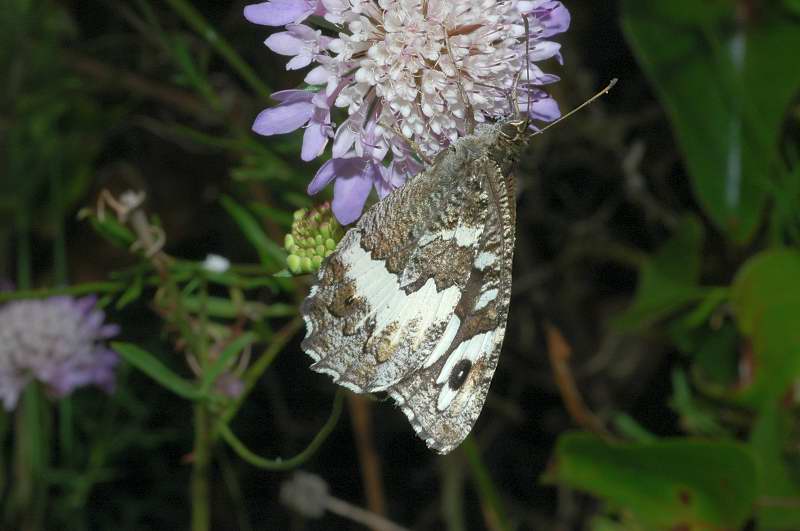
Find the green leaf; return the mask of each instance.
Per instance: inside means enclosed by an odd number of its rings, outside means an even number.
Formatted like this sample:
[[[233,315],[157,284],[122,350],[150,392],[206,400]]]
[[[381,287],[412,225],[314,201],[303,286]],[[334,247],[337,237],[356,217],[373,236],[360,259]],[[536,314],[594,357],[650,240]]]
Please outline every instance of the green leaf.
[[[630,511],[645,529],[660,530],[683,529],[687,531],[739,529],[751,515],[755,499],[756,470],[754,461],[747,447],[733,442],[717,442],[687,439],[671,439],[645,443],[608,443],[595,436],[583,433],[570,433],[561,437],[557,445],[555,465],[545,480],[554,481],[589,492],[620,508]]]
[[[226,210],[234,219],[247,238],[257,251],[261,262],[265,267],[280,268],[285,262],[286,254],[282,247],[269,239],[254,216],[247,210],[229,197],[225,196],[221,200],[223,206]]]
[[[779,169],[778,142],[785,114],[800,85],[800,54],[785,54],[785,50],[800,49],[800,20],[788,16],[780,9],[766,9],[743,26],[734,23],[736,3],[719,1],[699,2],[664,0],[625,0],[623,4],[623,26],[631,46],[668,112],[698,200],[717,226],[738,242],[748,242],[757,227],[770,185],[770,180]]]
[[[670,408],[680,415],[681,426],[684,431],[696,435],[702,435],[715,436],[726,435],[725,431],[717,420],[715,410],[694,397],[686,375],[683,371],[676,369],[672,373],[673,392],[669,404]]]
[[[763,314],[771,306],[792,306],[800,304],[800,252],[788,249],[780,249],[761,253],[749,260],[738,272],[732,286],[731,303],[737,316],[739,325],[743,333],[753,336],[759,323],[763,321]]]
[[[800,15],[800,0],[784,0],[784,4],[787,9],[791,11],[796,15]]]
[[[759,408],[780,399],[787,391],[790,385],[800,377],[800,282],[800,252],[792,250],[777,250],[760,253],[745,264],[734,279],[731,301],[740,331],[751,339],[753,356],[754,376],[751,384],[739,391],[738,396],[743,403]]]
[[[122,309],[129,304],[139,298],[143,289],[144,275],[140,273],[133,276],[133,279],[126,289],[117,301],[115,306],[117,310]]]
[[[760,530],[781,531],[792,531],[800,529],[800,508],[775,503],[769,504],[770,500],[777,502],[784,500],[793,500],[800,503],[800,471],[792,468],[786,449],[790,444],[792,436],[792,427],[796,425],[790,411],[777,402],[763,409],[751,433],[750,443],[757,457],[759,494],[764,501],[760,506],[757,516]],[[800,458],[800,451],[794,446],[794,459]]]
[[[698,285],[700,273],[700,257],[704,236],[703,226],[692,217],[687,217],[680,223],[673,236],[653,257],[647,260],[641,269],[636,295],[632,306],[616,319],[616,325],[624,329],[644,328],[651,325],[691,302],[702,299],[712,288],[703,288]]]
[[[180,396],[189,400],[197,400],[203,396],[193,384],[177,375],[168,368],[152,354],[132,344],[119,342],[114,342],[111,346],[124,360],[153,379],[165,388]]]
[[[97,217],[93,215],[89,218],[92,226],[95,231],[111,243],[116,246],[127,249],[136,241],[136,236],[125,226],[120,223],[111,216],[106,216],[102,221]]]
[[[207,390],[212,383],[228,368],[235,356],[258,339],[258,335],[252,332],[246,332],[238,337],[227,346],[220,354],[210,367],[203,373],[203,389]]]

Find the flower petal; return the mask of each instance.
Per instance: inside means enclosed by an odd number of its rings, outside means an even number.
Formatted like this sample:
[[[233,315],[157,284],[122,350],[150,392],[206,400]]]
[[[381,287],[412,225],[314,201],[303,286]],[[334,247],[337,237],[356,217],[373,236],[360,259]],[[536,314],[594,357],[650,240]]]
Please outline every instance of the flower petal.
[[[327,133],[328,126],[323,123],[312,122],[305,130],[304,135],[301,153],[301,159],[305,161],[310,161],[322,154],[328,142],[329,137]]]
[[[553,98],[548,97],[531,103],[530,116],[533,119],[549,122],[551,122],[559,118],[561,114],[558,104]]]
[[[288,31],[271,34],[265,41],[266,46],[274,52],[282,55],[293,56],[299,54],[304,47],[304,41]]]
[[[292,132],[307,123],[312,116],[314,111],[314,105],[309,102],[297,102],[293,103],[283,103],[275,107],[269,108],[261,112],[256,118],[252,127],[252,130],[259,134],[267,136],[277,134],[282,134]]]
[[[316,67],[309,71],[303,81],[311,85],[321,85],[326,84],[331,76],[331,73],[323,66],[321,65]]]
[[[296,89],[291,89],[275,92],[271,96],[271,98],[282,103],[292,103],[302,101],[310,102],[314,98],[315,94],[309,91]]]
[[[371,170],[367,169],[352,177],[338,177],[334,184],[334,197],[332,203],[332,210],[338,221],[343,225],[347,225],[356,221],[361,215],[364,205],[372,187],[373,179],[373,174]]]
[[[307,66],[312,62],[312,58],[311,54],[306,53],[302,53],[297,55],[288,62],[286,66],[286,70],[296,70],[301,69]]]
[[[307,0],[273,0],[263,3],[247,5],[244,9],[244,15],[247,20],[256,24],[271,26],[283,26],[290,23],[299,22],[303,20],[313,13],[316,8],[316,2],[310,2]]]
[[[330,159],[323,164],[319,169],[310,183],[307,188],[307,193],[310,195],[316,195],[336,177],[335,161],[340,159]]]

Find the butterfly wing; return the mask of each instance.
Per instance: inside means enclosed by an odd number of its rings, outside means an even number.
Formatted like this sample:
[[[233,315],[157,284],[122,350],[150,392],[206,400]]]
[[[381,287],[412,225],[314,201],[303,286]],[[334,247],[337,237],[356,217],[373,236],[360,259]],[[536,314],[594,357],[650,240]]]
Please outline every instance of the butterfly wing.
[[[347,232],[335,250],[321,266],[316,283],[302,307],[308,331],[301,347],[314,359],[313,370],[330,375],[337,383],[357,392],[385,391],[421,367],[444,335],[469,281],[468,273],[477,256],[479,244],[486,226],[487,200],[475,159],[450,150],[442,159],[367,211],[355,227]]]
[[[514,244],[515,208],[511,177],[505,177],[495,163],[488,158],[477,162],[484,176],[483,187],[489,198],[485,226],[473,263],[463,273],[467,279],[461,298],[437,344],[419,369],[390,387],[388,391],[407,416],[418,435],[433,449],[441,453],[447,453],[460,444],[471,430],[483,407],[502,347],[511,293],[512,265]]]

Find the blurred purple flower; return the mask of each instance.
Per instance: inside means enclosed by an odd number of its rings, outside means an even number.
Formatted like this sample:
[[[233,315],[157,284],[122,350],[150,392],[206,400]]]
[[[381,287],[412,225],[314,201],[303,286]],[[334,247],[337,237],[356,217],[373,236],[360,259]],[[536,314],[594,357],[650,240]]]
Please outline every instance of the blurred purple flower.
[[[0,397],[6,410],[13,410],[21,393],[28,384],[35,380],[43,384],[51,396],[59,398],[70,394],[75,388],[91,384],[96,385],[110,392],[114,385],[114,369],[118,362],[118,355],[103,344],[105,340],[117,334],[119,330],[117,326],[104,323],[104,312],[96,308],[95,296],[76,299],[69,297],[53,297],[45,300],[26,300],[11,302],[0,307]]]
[[[357,220],[373,186],[381,198],[422,170],[421,160],[429,159],[469,131],[469,124],[496,120],[511,114],[509,99],[514,91],[520,107],[536,120],[551,121],[561,116],[557,103],[540,87],[558,81],[558,77],[544,72],[534,63],[553,58],[562,63],[560,45],[547,39],[568,29],[571,15],[561,2],[548,0],[458,0],[318,0],[276,0],[246,7],[245,16],[253,22],[286,28],[264,41],[272,51],[290,57],[287,70],[313,66],[304,79],[314,89],[277,92],[278,105],[259,114],[253,130],[266,135],[285,133],[306,126],[301,158],[308,161],[322,154],[329,138],[333,138],[333,158],[322,166],[309,186],[311,195],[334,182],[333,212],[344,225]],[[313,13],[341,28],[336,38],[327,37],[301,22]],[[330,121],[333,107],[345,109],[348,116],[337,126]]]

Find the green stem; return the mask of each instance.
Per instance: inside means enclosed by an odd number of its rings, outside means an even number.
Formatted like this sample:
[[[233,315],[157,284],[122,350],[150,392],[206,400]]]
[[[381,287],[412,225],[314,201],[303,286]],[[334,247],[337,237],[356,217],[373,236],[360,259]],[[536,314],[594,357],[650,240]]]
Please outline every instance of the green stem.
[[[17,236],[18,240],[17,257],[17,289],[26,290],[30,288],[32,284],[32,268],[31,259],[32,253],[30,236],[31,228],[31,224],[30,213],[27,205],[22,205],[17,216]]]
[[[500,495],[490,476],[488,469],[482,459],[479,449],[472,436],[468,436],[465,440],[461,447],[467,458],[474,482],[480,498],[484,506],[491,511],[494,518],[493,522],[498,530],[507,531],[511,530]]]
[[[193,453],[193,464],[190,488],[192,509],[191,516],[191,531],[210,531],[210,488],[209,481],[211,446],[211,439],[209,415],[205,405],[198,402],[195,406],[195,439]]]
[[[42,529],[44,503],[44,473],[47,463],[44,411],[40,389],[34,384],[29,384],[23,394],[16,418],[15,459],[15,477],[12,506],[13,517],[18,523],[17,528],[23,531],[36,531]]]
[[[442,515],[445,521],[448,531],[463,531],[467,529],[464,517],[464,482],[465,470],[463,466],[463,459],[456,453],[450,453],[442,458],[440,470],[442,499]]]
[[[49,176],[51,207],[55,232],[53,243],[53,263],[55,286],[63,287],[68,284],[68,272],[63,199],[64,195],[63,184],[60,173],[60,162],[56,156],[52,162],[52,166]],[[59,445],[61,457],[68,466],[74,462],[74,429],[73,425],[74,419],[71,397],[64,397],[59,401],[58,408]]]
[[[50,172],[49,179],[53,221],[55,232],[53,244],[53,261],[55,284],[58,286],[63,286],[67,284],[68,278],[66,244],[65,230],[64,225],[63,184],[59,174],[59,167],[54,167]]]
[[[121,282],[92,282],[77,285],[54,288],[42,289],[22,289],[11,292],[0,292],[0,304],[14,300],[47,298],[52,296],[63,295],[83,295],[95,293],[114,293],[122,290],[127,286]],[[18,287],[22,288],[23,281],[21,278],[18,282]]]
[[[271,91],[267,85],[263,83],[257,75],[228,42],[219,35],[211,24],[186,0],[167,0],[167,2],[174,11],[215,49],[219,55],[223,57],[256,94],[265,99],[269,97]]]
[[[331,414],[326,422],[308,446],[300,453],[293,457],[285,460],[281,458],[269,459],[257,455],[246,447],[224,423],[218,427],[219,431],[225,441],[242,459],[254,466],[263,469],[277,471],[293,469],[301,465],[313,456],[334,429],[341,415],[344,393],[339,389],[335,396]]]
[[[261,356],[247,371],[244,378],[244,390],[232,406],[227,409],[221,417],[221,425],[226,425],[236,414],[244,401],[264,373],[291,338],[299,331],[303,324],[303,320],[299,317],[292,319],[288,324],[272,337],[269,346]]]

